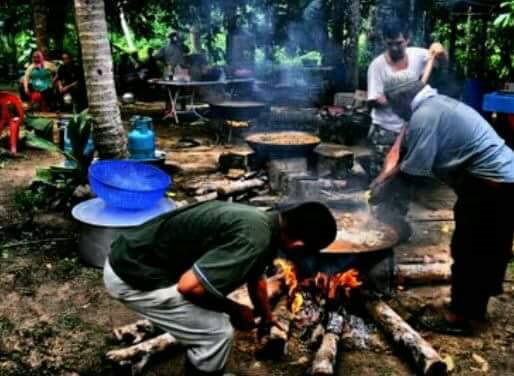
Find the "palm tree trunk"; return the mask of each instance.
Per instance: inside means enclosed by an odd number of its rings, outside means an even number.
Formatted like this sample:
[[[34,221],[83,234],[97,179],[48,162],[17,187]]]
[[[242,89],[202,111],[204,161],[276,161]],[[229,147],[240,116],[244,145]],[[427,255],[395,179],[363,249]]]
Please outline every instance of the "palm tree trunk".
[[[95,147],[101,159],[118,158],[125,158],[127,153],[126,135],[122,124],[113,77],[113,62],[108,38],[104,4],[104,0],[74,0],[76,21],[82,54],[82,58],[89,104],[89,112],[95,121],[93,132]]]
[[[34,27],[34,31],[36,39],[36,43],[37,49],[45,53],[47,52],[47,44],[48,22],[48,8],[45,0],[31,0],[32,9],[33,13]]]

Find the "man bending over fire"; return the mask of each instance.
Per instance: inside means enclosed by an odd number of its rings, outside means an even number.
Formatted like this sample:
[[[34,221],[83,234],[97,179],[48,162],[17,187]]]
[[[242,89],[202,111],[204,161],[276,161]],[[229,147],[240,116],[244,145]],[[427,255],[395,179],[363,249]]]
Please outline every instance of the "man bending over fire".
[[[512,256],[514,225],[514,153],[478,113],[463,103],[438,93],[428,85],[423,84],[416,75],[409,72],[401,72],[390,76],[384,84],[385,94],[393,110],[408,123],[403,143],[407,151],[401,161],[386,161],[384,169],[372,184],[372,193],[378,201],[387,191],[387,186],[400,174],[435,177],[440,179],[452,186],[458,197],[454,210],[455,228],[451,244],[451,251],[453,256],[451,303],[442,321],[431,327],[436,330],[450,334],[461,334],[470,333],[473,320],[485,320],[490,297],[501,293],[507,265]]]
[[[299,256],[312,250],[321,250],[330,244],[335,238],[337,230],[335,220],[327,207],[317,202],[304,203],[279,211],[265,212],[255,208],[239,204],[215,201],[193,205],[173,211],[148,222],[134,231],[121,236],[112,244],[112,251],[104,267],[104,283],[109,293],[127,306],[172,335],[187,348],[186,375],[222,375],[233,340],[233,327],[240,330],[250,330],[255,327],[254,317],[261,316],[261,330],[275,325],[268,299],[266,281],[262,273],[276,256],[279,248],[284,252]],[[248,290],[255,310],[230,300],[226,296],[244,283],[248,283]]]

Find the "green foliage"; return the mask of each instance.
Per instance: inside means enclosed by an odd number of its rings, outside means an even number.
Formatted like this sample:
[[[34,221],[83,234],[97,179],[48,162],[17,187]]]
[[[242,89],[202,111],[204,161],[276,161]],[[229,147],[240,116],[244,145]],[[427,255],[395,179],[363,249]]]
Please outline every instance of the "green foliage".
[[[73,194],[78,185],[87,183],[87,172],[93,156],[85,153],[86,145],[91,134],[93,121],[90,115],[85,111],[71,118],[67,127],[68,135],[72,149],[71,153],[66,152],[54,144],[29,132],[25,139],[27,144],[35,148],[62,154],[67,158],[76,162],[75,166],[69,167],[50,166],[49,168],[38,168],[32,183],[28,189],[16,193],[15,202],[18,208],[26,212],[31,213],[43,208],[58,209],[69,208],[73,200]]]
[[[493,25],[501,29],[509,29],[514,28],[514,0],[509,1],[504,2],[499,6],[504,13],[499,14],[497,18],[496,18]]]

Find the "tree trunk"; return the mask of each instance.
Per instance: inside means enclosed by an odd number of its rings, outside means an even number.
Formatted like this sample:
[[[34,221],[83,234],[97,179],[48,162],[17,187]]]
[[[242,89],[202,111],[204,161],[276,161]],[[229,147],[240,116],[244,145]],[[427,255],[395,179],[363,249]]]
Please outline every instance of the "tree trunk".
[[[113,62],[108,38],[104,4],[103,0],[74,0],[76,20],[82,55],[89,106],[89,111],[95,122],[93,132],[95,147],[101,159],[125,158],[127,154],[127,148],[125,132],[121,120],[120,111],[118,105],[113,76]]]
[[[348,31],[347,42],[344,49],[345,65],[345,69],[347,73],[346,78],[346,85],[349,91],[353,91],[358,88],[358,77],[359,73],[358,60],[358,42],[359,36],[361,15],[360,12],[360,0],[349,0],[348,17]]]
[[[33,13],[34,25],[34,29],[36,40],[37,49],[45,53],[46,55],[47,49],[47,44],[48,22],[48,8],[45,0],[31,0],[32,9]]]

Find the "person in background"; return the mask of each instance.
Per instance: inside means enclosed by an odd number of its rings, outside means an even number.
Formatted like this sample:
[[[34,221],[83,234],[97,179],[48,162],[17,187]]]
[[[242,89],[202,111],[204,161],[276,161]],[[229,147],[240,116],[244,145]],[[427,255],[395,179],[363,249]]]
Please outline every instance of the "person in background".
[[[446,51],[440,43],[433,43],[429,50],[416,47],[408,47],[410,41],[409,37],[408,24],[402,23],[399,19],[394,19],[384,25],[383,38],[386,49],[384,53],[374,59],[368,69],[367,85],[368,89],[368,102],[372,110],[371,114],[372,122],[368,137],[372,150],[369,171],[371,178],[375,178],[383,167],[387,156],[400,133],[404,125],[404,121],[392,111],[384,94],[384,83],[388,76],[396,72],[408,70],[419,78],[423,75],[426,65],[432,60],[438,61],[447,60]],[[398,183],[398,189],[391,193],[389,200],[381,205],[378,211],[378,216],[384,219],[395,223],[400,229],[400,236],[404,241],[411,236],[412,230],[404,218],[408,211],[409,201],[409,194],[402,185]]]
[[[400,71],[407,70],[413,73],[420,79],[430,58],[434,58],[440,61],[447,59],[446,51],[440,43],[433,43],[429,49],[414,47],[408,47],[410,41],[409,36],[408,25],[396,19],[394,19],[384,25],[383,34],[386,51],[374,59],[368,69],[367,79],[368,93],[368,102],[372,108],[372,126],[370,130],[369,140],[373,148],[373,159],[371,167],[371,174],[374,179],[382,168],[385,157],[404,125],[404,121],[392,111],[384,94],[384,83],[389,75]]]
[[[119,93],[133,92],[131,93],[136,94],[140,84],[140,80],[137,69],[131,57],[128,53],[123,53],[120,57],[120,61],[116,68],[117,88]]]
[[[162,73],[157,60],[155,56],[154,55],[154,49],[150,48],[148,48],[147,53],[148,57],[147,60],[143,63],[143,67],[145,74],[145,79],[160,78],[162,77]]]
[[[78,113],[87,108],[87,98],[84,75],[82,67],[73,60],[68,52],[62,52],[62,60],[63,64],[58,68],[56,82],[58,91],[62,99],[67,94],[71,96],[74,109],[74,112]]]
[[[39,110],[45,112],[49,111],[49,107],[53,104],[54,96],[54,78],[57,70],[54,64],[45,60],[43,53],[40,51],[35,51],[32,55],[32,62],[26,70],[23,79],[23,88],[25,93],[30,100],[32,109],[35,105],[39,105]]]
[[[192,205],[163,215],[120,237],[112,243],[112,251],[105,264],[104,273],[104,284],[111,295],[142,316],[173,336],[183,345],[187,347],[185,375],[222,375],[233,342],[234,328],[241,330],[250,330],[256,327],[254,318],[260,315],[259,334],[268,334],[272,326],[278,325],[273,316],[268,298],[266,280],[263,273],[276,257],[279,248],[288,255],[300,257],[316,253],[327,246],[335,239],[337,231],[335,219],[327,207],[317,202],[303,203],[276,211],[266,212],[251,206],[217,201],[212,201]],[[227,295],[246,283],[254,309],[229,299]]]
[[[398,176],[435,177],[449,184],[455,191],[458,197],[454,210],[455,228],[451,243],[451,254],[453,258],[451,288],[451,303],[444,315],[444,320],[429,325],[432,329],[449,334],[470,334],[474,320],[485,320],[490,297],[501,294],[507,266],[512,257],[512,248],[514,232],[514,153],[496,133],[483,117],[473,109],[465,104],[446,96],[438,94],[436,90],[420,81],[414,72],[406,71],[391,75],[384,81],[384,92],[391,110],[407,123],[404,141],[405,155],[387,166],[372,184],[372,196],[379,200],[381,196],[387,196],[388,187]]]
[[[174,73],[177,66],[184,66],[185,62],[184,55],[188,54],[189,50],[182,41],[179,32],[173,32],[169,34],[169,41],[167,45],[158,50],[155,56],[155,58],[163,62],[166,66],[167,76],[172,76]]]

